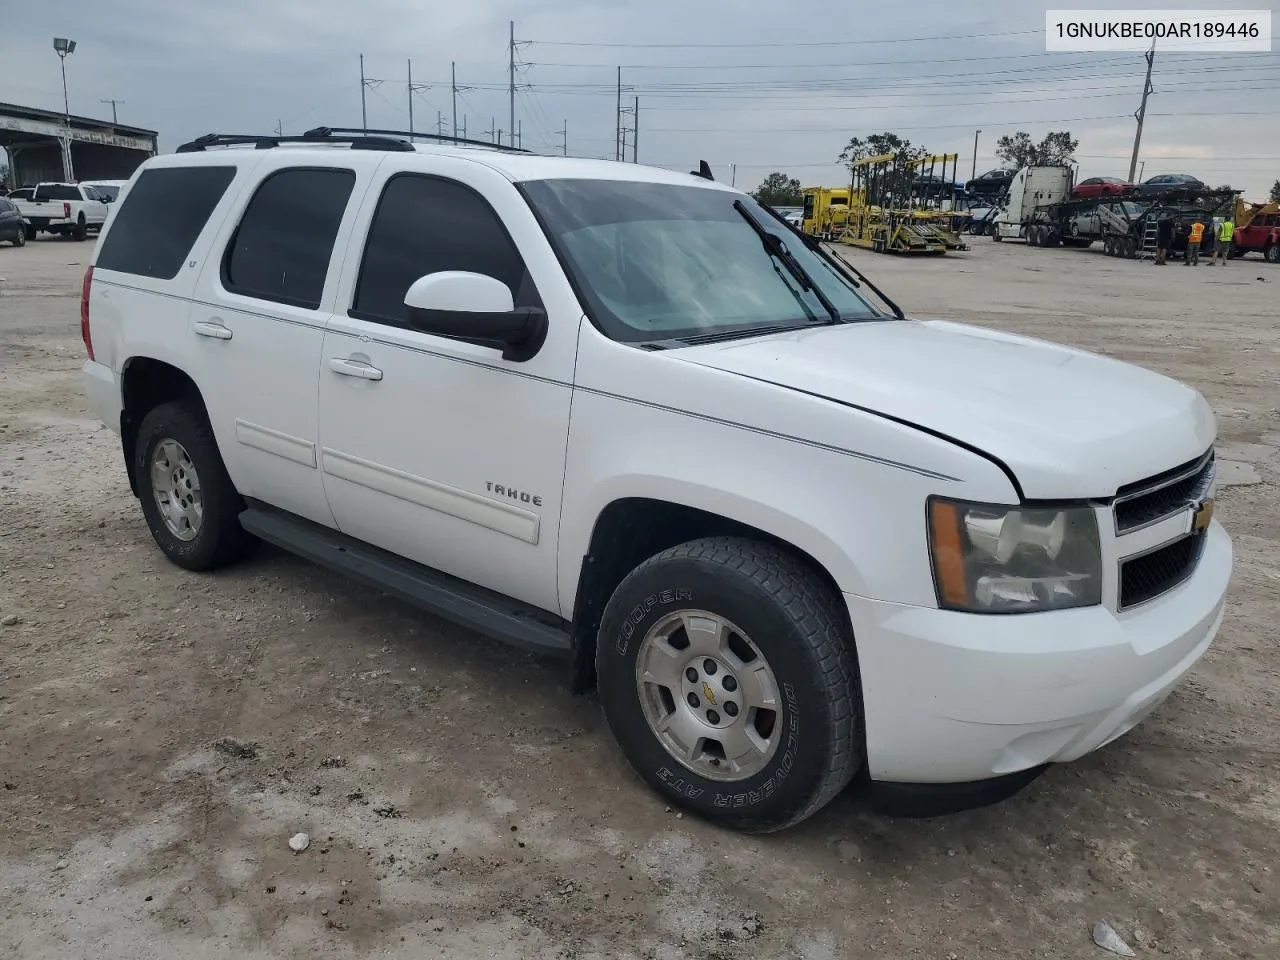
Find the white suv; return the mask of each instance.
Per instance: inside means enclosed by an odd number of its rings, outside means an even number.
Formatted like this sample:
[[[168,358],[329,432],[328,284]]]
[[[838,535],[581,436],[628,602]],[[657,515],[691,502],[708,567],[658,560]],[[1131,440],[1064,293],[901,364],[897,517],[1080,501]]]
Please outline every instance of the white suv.
[[[575,690],[597,686],[610,727],[635,770],[669,801],[744,831],[780,829],[816,812],[861,770],[895,810],[926,813],[999,799],[1054,762],[1072,760],[1124,734],[1152,710],[1204,654],[1220,625],[1231,566],[1231,541],[1212,515],[1214,416],[1196,391],[1143,369],[1036,340],[944,322],[912,320],[874,305],[866,278],[741,193],[697,175],[460,144],[421,146],[387,134],[320,129],[298,139],[208,137],[145,163],[122,193],[84,279],[85,386],[97,414],[121,435],[128,477],[159,547],[179,566],[210,571],[266,539],[496,638],[570,659]]]

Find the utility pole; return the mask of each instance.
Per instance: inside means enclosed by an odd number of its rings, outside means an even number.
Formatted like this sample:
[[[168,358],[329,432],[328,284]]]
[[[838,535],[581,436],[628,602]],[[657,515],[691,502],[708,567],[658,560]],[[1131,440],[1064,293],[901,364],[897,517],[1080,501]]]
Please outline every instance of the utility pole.
[[[731,187],[734,187],[736,184],[736,163],[731,163]]]
[[[117,104],[125,103],[127,101],[112,99],[100,99],[100,103],[110,103],[112,107],[113,125],[118,124],[117,111]]]
[[[562,135],[563,140],[562,143],[562,155],[567,157],[567,118],[564,122],[564,126],[561,131],[557,131]]]
[[[458,138],[457,105],[457,96],[458,90],[456,82],[456,62],[451,62],[451,84],[452,106],[452,115],[453,137]]]
[[[509,48],[509,133],[513,133],[516,129],[515,114],[515,54],[516,46],[514,38],[514,21],[509,21]]]
[[[461,135],[463,139],[467,139],[466,115],[464,114],[463,118],[462,133]]]
[[[622,122],[621,99],[621,66],[617,67],[617,92],[616,115],[616,127],[615,160],[622,160],[623,141]]]
[[[364,73],[363,53],[359,55],[360,64],[361,96],[362,120],[362,130],[367,133],[366,81]]]
[[[637,164],[638,134],[638,96],[634,98],[633,121],[632,154],[632,162]]]
[[[413,106],[414,97],[417,92],[421,90],[429,89],[431,85],[422,83],[415,83],[412,79],[411,59],[408,63],[408,81],[407,85],[408,89],[409,105],[409,131],[412,139],[414,131]]]
[[[491,143],[495,142],[496,118],[491,117],[491,127],[488,133],[488,137]]]
[[[1143,91],[1139,109],[1135,115],[1137,122],[1134,145],[1128,175],[1129,182],[1133,182],[1137,166],[1141,139],[1148,97],[1153,91],[1151,81],[1151,76],[1154,58],[1155,43],[1153,39],[1152,47],[1145,55],[1147,65]]]
[[[282,124],[282,120],[278,118],[275,131],[277,136],[283,136]]]
[[[438,118],[437,121],[437,133],[439,137],[443,137],[444,121],[443,113],[438,110],[437,113]]]
[[[516,138],[513,144],[518,148],[522,148],[522,118],[517,127]]]
[[[979,129],[975,131],[973,165],[970,179],[973,179],[976,175],[976,162],[978,146],[978,136],[982,131]]]

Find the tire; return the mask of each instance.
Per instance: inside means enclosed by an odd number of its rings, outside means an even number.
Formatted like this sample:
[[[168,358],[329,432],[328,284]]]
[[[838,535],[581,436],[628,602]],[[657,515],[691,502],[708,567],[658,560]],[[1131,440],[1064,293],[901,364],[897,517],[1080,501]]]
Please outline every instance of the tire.
[[[245,506],[230,480],[204,412],[189,402],[176,401],[157,406],[142,419],[134,448],[134,471],[144,516],[158,546],[173,563],[190,570],[207,571],[228,565],[248,554],[256,540],[242,529],[238,516]],[[158,495],[155,484],[159,474],[167,474]],[[153,474],[153,463],[163,459],[169,466],[157,466]],[[167,509],[161,506],[162,501],[170,505]]]
[[[602,619],[596,654],[599,693],[609,725],[630,765],[666,800],[722,826],[753,833],[778,831],[807,818],[835,797],[861,768],[864,757],[861,694],[852,637],[839,598],[795,558],[777,547],[742,538],[720,537],[684,543],[652,557],[629,574],[612,595]],[[682,760],[661,738],[656,725],[671,718],[665,735],[693,745]],[[775,709],[751,705],[753,695],[769,689]],[[666,683],[641,682],[640,663],[650,666]],[[684,628],[687,623],[722,627],[715,643],[711,632]],[[742,749],[740,770],[731,756],[735,740]]]
[[[76,225],[70,230],[70,234],[73,239],[77,241],[82,241],[86,239],[87,235],[87,227],[82,213],[77,221]]]
[[[27,239],[26,229],[20,226],[11,242],[16,247],[21,247],[25,246]]]
[[[1002,237],[999,231],[998,226],[994,225],[992,227],[991,234],[993,242],[1002,242]]]
[[[1105,255],[1115,257],[1115,250],[1113,238],[1109,236],[1105,236],[1103,242],[1103,247]]]
[[[1272,244],[1265,249],[1264,254],[1264,259],[1269,263],[1275,264],[1280,262],[1280,245]]]

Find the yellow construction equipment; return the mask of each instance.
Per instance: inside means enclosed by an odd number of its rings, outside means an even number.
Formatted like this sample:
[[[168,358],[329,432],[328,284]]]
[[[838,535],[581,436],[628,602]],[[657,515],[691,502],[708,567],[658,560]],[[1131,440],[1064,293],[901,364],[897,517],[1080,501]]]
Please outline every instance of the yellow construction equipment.
[[[945,198],[947,209],[943,209],[942,189],[933,190],[935,182],[944,183],[947,164],[956,162],[958,155],[939,155],[912,161],[901,160],[893,154],[883,154],[856,161],[851,165],[852,179],[849,193],[856,201],[849,206],[845,229],[833,239],[879,252],[943,254],[949,250],[968,250],[967,246],[953,228],[954,213],[950,209],[950,197]],[[940,161],[943,165],[943,179],[938,182],[932,173]],[[921,176],[919,170],[929,163],[929,176]],[[933,208],[927,206],[932,200],[939,205]]]
[[[848,219],[850,192],[848,188],[808,187],[803,190],[804,199],[802,229],[804,233],[826,240],[831,240],[843,232]]]

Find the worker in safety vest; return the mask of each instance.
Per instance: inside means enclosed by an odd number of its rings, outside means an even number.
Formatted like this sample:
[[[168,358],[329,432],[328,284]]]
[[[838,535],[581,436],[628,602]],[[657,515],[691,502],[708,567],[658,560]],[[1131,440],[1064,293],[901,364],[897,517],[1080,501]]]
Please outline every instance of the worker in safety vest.
[[[1184,255],[1184,265],[1198,265],[1200,248],[1203,237],[1205,225],[1197,218],[1189,227],[1187,238],[1186,249]]]
[[[1224,218],[1218,228],[1217,240],[1211,265],[1220,261],[1225,266],[1228,257],[1231,245],[1233,241],[1235,225],[1230,216]]]

